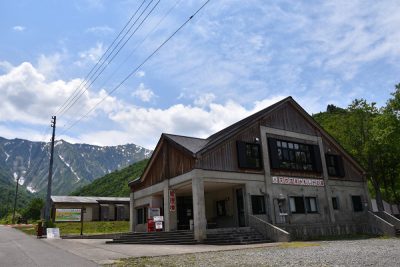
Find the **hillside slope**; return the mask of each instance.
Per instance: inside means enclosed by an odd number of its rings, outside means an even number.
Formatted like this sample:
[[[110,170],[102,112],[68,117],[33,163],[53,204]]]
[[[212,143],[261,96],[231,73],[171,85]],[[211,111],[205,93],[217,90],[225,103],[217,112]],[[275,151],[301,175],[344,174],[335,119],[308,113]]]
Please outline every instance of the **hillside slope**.
[[[72,193],[70,195],[81,196],[87,196],[120,197],[129,197],[130,190],[127,183],[141,176],[147,164],[148,159],[138,162],[133,164],[123,169],[115,171],[100,178]]]

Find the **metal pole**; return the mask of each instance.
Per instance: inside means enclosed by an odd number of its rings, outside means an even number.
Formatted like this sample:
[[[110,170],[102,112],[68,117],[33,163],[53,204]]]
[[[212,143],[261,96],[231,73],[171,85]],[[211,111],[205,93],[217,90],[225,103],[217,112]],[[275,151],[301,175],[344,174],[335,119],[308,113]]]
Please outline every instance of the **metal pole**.
[[[80,234],[82,237],[83,233],[83,215],[84,207],[82,207],[81,210],[81,227],[80,231],[81,229]]]
[[[56,116],[52,116],[52,122],[51,126],[53,129],[52,137],[51,142],[51,150],[50,159],[49,170],[48,181],[47,194],[45,210],[45,221],[50,221],[51,198],[52,180],[53,162],[54,144],[55,138],[56,120]]]

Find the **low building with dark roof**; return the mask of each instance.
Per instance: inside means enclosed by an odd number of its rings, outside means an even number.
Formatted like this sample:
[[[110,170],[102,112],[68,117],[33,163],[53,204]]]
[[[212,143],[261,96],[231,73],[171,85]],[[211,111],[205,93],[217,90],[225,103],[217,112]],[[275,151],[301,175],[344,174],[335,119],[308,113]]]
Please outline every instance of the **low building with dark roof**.
[[[131,190],[131,205],[130,220],[132,232],[146,231],[150,208],[158,208],[164,219],[164,231],[193,229],[195,240],[202,241],[207,238],[207,232],[212,228],[253,227],[268,234],[270,239],[280,240],[279,236],[289,233],[292,238],[308,238],[313,236],[358,233],[370,231],[369,217],[370,201],[364,169],[295,101],[290,96],[280,101],[204,139],[163,133],[141,177],[129,183]]]
[[[130,198],[118,197],[97,197],[75,196],[51,196],[52,210],[53,220],[57,220],[56,215],[58,211],[66,210],[71,209],[84,209],[83,218],[84,221],[120,221],[129,219],[129,210]]]

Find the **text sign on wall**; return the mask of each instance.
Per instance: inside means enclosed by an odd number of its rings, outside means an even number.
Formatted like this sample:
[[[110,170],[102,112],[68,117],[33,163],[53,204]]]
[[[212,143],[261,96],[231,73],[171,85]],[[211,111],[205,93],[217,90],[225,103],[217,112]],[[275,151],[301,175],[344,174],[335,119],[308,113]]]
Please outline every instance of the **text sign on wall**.
[[[81,221],[81,209],[56,209],[55,217],[55,221],[61,222],[76,221]]]
[[[320,179],[299,178],[291,177],[287,177],[273,176],[272,179],[272,183],[277,184],[294,185],[307,186],[311,186],[324,187],[324,180]]]
[[[175,212],[176,208],[176,196],[174,191],[173,190],[169,190],[169,201],[170,211]]]

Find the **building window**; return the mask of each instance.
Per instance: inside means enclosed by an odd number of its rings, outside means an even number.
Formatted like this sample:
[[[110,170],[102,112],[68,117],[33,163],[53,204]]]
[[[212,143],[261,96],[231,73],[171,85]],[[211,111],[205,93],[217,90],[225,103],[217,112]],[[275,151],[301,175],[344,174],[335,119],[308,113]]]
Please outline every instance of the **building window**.
[[[337,197],[332,197],[332,205],[334,210],[339,210],[339,201]]]
[[[330,176],[343,177],[345,176],[344,170],[342,157],[338,155],[326,154],[326,161],[327,165],[328,173]]]
[[[291,213],[305,213],[305,208],[304,201],[303,197],[290,197],[289,200],[290,205],[290,209]]]
[[[315,145],[304,144],[288,141],[268,138],[268,140],[270,155],[271,167],[277,169],[286,169],[304,171],[312,171],[321,172],[322,170],[321,160],[319,151],[319,147]]]
[[[306,197],[305,199],[306,209],[307,213],[316,213],[318,212],[317,207],[317,202],[316,197]]]
[[[317,199],[316,197],[290,197],[289,199],[290,209],[291,213],[297,214],[312,213],[316,213],[318,212]]]
[[[141,207],[143,208],[138,208],[136,209],[137,213],[137,224],[143,224],[147,223],[147,209],[148,211],[147,207]]]
[[[260,145],[256,143],[249,143],[241,141],[237,141],[238,163],[240,168],[261,169],[262,167],[261,162],[261,158]]]
[[[359,212],[363,211],[363,207],[361,199],[361,196],[352,196],[352,198],[353,208],[354,212]]]
[[[265,205],[265,203],[264,196],[251,195],[252,206],[252,210],[253,214],[257,215],[258,214],[266,214]]]

